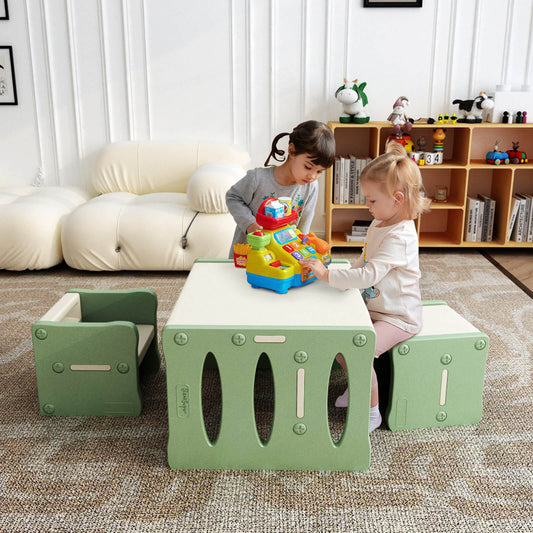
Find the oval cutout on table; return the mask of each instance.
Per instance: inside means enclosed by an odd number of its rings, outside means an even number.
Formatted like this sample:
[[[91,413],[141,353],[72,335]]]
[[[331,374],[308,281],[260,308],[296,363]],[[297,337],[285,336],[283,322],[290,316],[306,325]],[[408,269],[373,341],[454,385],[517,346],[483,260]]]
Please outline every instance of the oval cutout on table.
[[[347,417],[347,407],[336,407],[335,403],[339,397],[343,395],[348,386],[347,374],[337,359],[337,356],[344,364],[344,357],[339,353],[333,360],[330,372],[328,390],[328,422],[330,434],[333,442],[337,445],[341,440],[345,429]]]
[[[213,353],[209,352],[205,358],[202,372],[201,391],[202,414],[205,432],[211,444],[215,444],[219,434],[220,430],[222,414],[222,401],[223,403],[220,373],[216,358]]]
[[[272,431],[274,416],[274,381],[272,367],[269,357],[266,353],[262,353],[257,363],[254,381],[254,413],[256,429],[259,438],[263,445],[267,443]]]

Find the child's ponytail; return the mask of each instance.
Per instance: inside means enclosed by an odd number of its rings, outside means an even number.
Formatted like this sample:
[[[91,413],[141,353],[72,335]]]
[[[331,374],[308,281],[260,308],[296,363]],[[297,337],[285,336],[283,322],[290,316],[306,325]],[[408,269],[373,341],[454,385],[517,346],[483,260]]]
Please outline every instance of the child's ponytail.
[[[285,151],[277,148],[277,144],[280,139],[285,136],[290,134],[286,132],[285,133],[281,133],[276,136],[273,140],[271,150],[263,166],[268,166],[269,161],[272,157],[279,162],[283,162],[285,158]],[[279,160],[277,156],[280,156]]]

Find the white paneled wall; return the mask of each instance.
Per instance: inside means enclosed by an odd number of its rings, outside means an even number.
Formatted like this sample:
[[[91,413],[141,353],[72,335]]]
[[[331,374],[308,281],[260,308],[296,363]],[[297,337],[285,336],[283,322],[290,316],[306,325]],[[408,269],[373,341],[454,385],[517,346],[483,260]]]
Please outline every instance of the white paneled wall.
[[[456,111],[450,103],[455,98],[469,99],[481,90],[494,91],[496,84],[505,83],[518,87],[533,84],[533,0],[424,0],[422,8],[363,8],[360,0],[149,0],[9,0],[10,21],[0,21],[0,43],[13,45],[19,106],[0,106],[0,184],[88,185],[92,162],[97,152],[109,142],[127,139],[207,139],[236,143],[250,151],[254,165],[262,165],[274,135],[306,119],[337,120],[340,109],[333,95],[345,76],[367,82],[368,110],[372,120],[385,120],[396,98],[404,93],[411,101],[410,115],[416,118]],[[316,212],[319,227],[323,213]]]

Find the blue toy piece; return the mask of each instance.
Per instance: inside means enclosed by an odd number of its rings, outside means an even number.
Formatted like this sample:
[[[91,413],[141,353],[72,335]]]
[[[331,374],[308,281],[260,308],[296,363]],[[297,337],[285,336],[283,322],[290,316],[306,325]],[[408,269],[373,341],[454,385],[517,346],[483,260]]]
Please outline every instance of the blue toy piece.
[[[507,152],[489,151],[486,155],[486,163],[493,164],[497,166],[501,164],[505,164],[506,165],[510,163],[510,160]]]

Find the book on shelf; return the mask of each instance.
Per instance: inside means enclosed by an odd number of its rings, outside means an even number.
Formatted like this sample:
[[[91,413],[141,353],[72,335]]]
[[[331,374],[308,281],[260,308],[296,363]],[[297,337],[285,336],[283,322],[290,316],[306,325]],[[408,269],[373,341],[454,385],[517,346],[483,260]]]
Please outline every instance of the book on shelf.
[[[513,196],[513,200],[519,201],[518,209],[512,230],[510,240],[518,242],[533,242],[533,195],[518,193]]]
[[[371,158],[361,158],[351,154],[346,156],[337,156],[335,160],[333,174],[334,178],[333,189],[333,200],[334,204],[348,204],[355,205],[364,204],[366,200],[362,192],[360,185],[360,175],[362,171]]]
[[[481,224],[481,230],[480,241],[484,242],[488,242],[492,241],[493,237],[494,222],[495,208],[496,204],[495,200],[487,196],[482,194],[478,194],[478,199],[483,205],[483,216]]]
[[[471,197],[467,197],[467,221],[465,227],[465,231],[464,240],[467,242],[477,242],[478,223],[480,204],[481,203],[477,198]]]
[[[517,222],[515,227],[520,224],[520,227],[516,229],[518,238],[520,238],[519,242],[533,242],[532,214],[533,208],[533,196],[529,194],[525,194],[517,193],[516,195],[520,200],[520,205]]]
[[[511,213],[509,221],[509,224],[507,232],[507,241],[510,241],[512,236],[517,218],[518,213],[520,204],[520,199],[514,195],[512,199],[511,206]]]
[[[365,220],[355,219],[352,225],[352,233],[355,232],[363,232],[366,234],[371,223],[371,221],[369,220]]]
[[[346,241],[349,242],[363,242],[366,237],[366,233],[358,232],[360,233],[345,232]]]
[[[511,240],[518,242],[524,242],[524,227],[526,223],[527,212],[527,200],[525,196],[521,194],[516,194],[512,197],[517,199],[518,205],[518,210],[516,218],[513,229],[511,235]],[[526,231],[526,239],[527,237],[527,229]]]
[[[529,199],[530,203],[529,217],[526,241],[529,242],[533,242],[533,195],[531,194],[526,194],[525,196]]]

